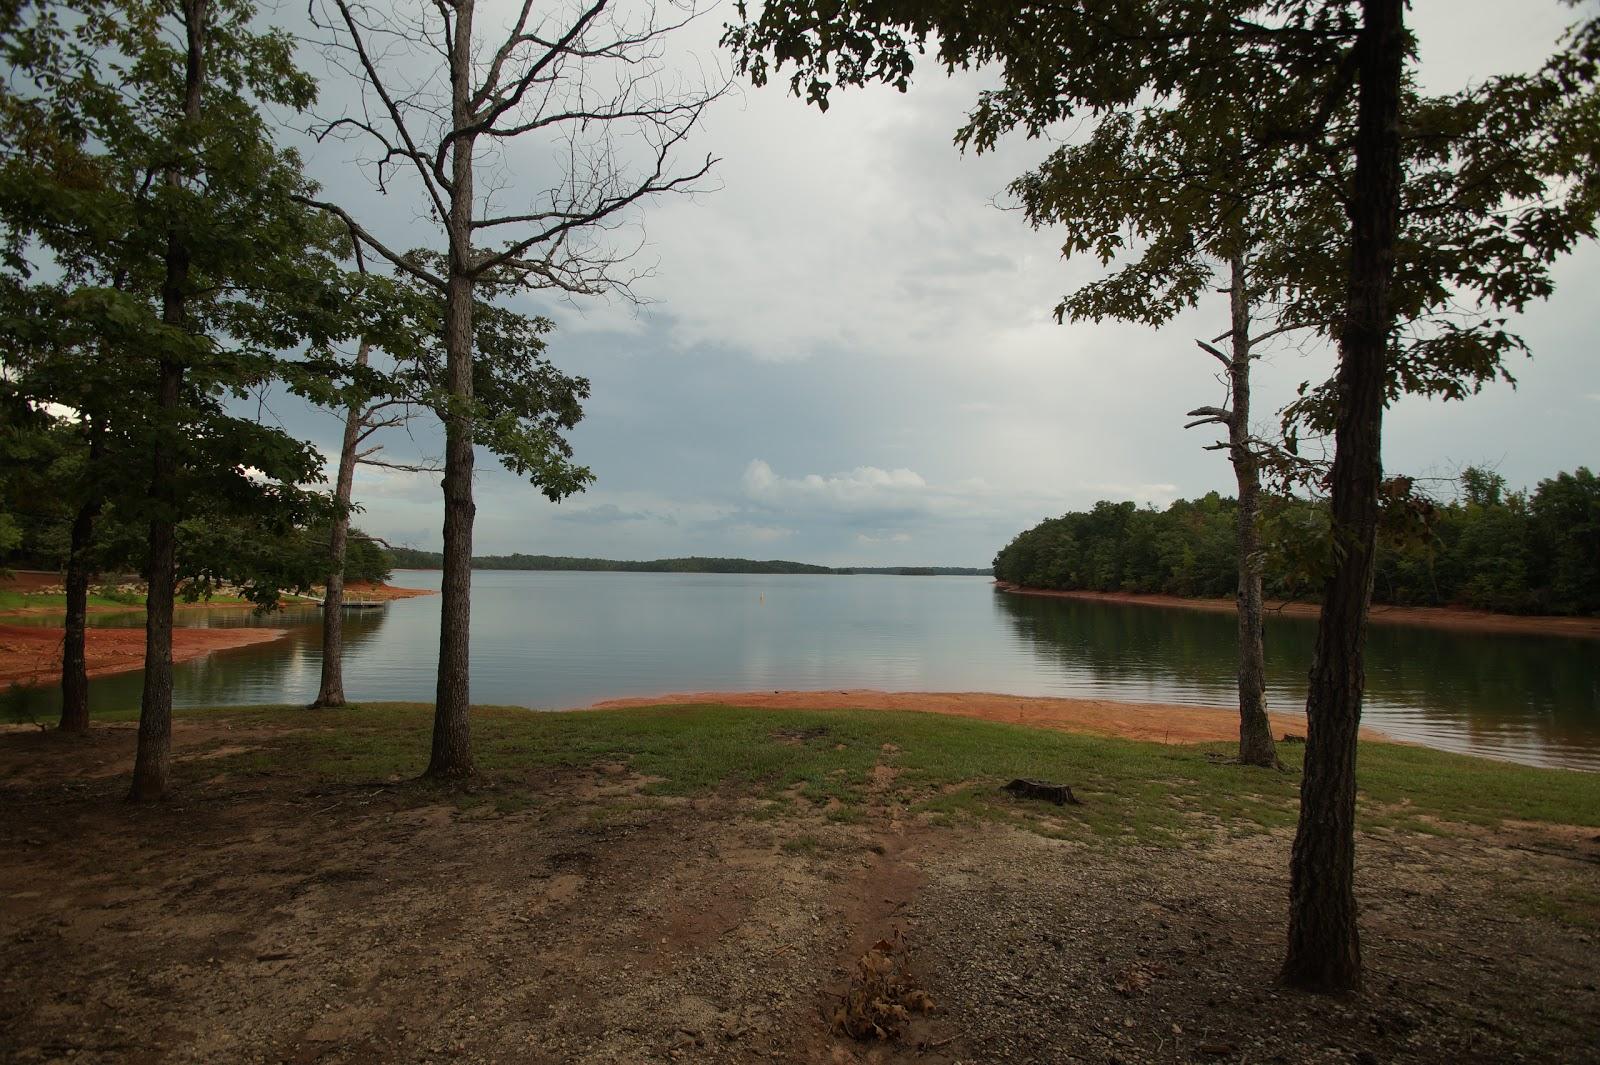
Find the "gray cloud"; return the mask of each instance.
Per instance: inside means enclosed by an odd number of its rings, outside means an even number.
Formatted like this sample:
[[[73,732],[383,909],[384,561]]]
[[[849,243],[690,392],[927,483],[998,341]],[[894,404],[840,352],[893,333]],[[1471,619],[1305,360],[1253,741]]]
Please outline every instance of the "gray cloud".
[[[589,376],[595,391],[573,445],[599,478],[588,494],[556,507],[482,456],[476,550],[625,556],[762,553],[835,564],[981,564],[1025,525],[1103,497],[1165,503],[1176,496],[1231,490],[1231,472],[1203,431],[1183,431],[1183,411],[1219,398],[1213,363],[1194,349],[1193,337],[1215,335],[1227,313],[1220,296],[1158,331],[1120,324],[1057,326],[1050,314],[1062,293],[1098,274],[1093,263],[1060,261],[1060,233],[1035,233],[993,201],[1050,146],[1017,138],[980,157],[958,155],[950,139],[986,73],[950,78],[928,73],[905,96],[885,89],[844,94],[825,116],[773,87],[741,90],[718,104],[690,148],[720,156],[717,192],[650,204],[618,238],[642,241],[646,306],[521,295],[513,305],[557,321],[549,352],[564,369]],[[1584,293],[1600,269],[1600,250],[1590,243],[1556,269],[1557,295],[1519,320],[1536,358],[1516,367],[1520,387],[1494,386],[1466,403],[1399,402],[1384,428],[1387,467],[1421,473],[1488,461],[1518,486],[1586,462],[1596,455],[1594,342],[1600,310]],[[1426,81],[1438,90],[1537,62],[1576,11],[1552,0],[1519,6],[1515,20],[1495,1],[1419,0],[1414,9]],[[363,527],[390,538],[436,548],[440,534],[436,476],[388,477],[364,471],[356,483]],[[361,201],[385,233],[404,245],[430,239],[405,196],[373,197],[340,145],[306,149],[332,195]],[[1295,384],[1330,372],[1331,352],[1283,347],[1261,364],[1256,392],[1263,412],[1292,398]],[[532,141],[503,156],[501,199],[548,180],[548,159]],[[685,70],[718,61],[716,14],[673,47]],[[280,401],[275,409],[283,422],[327,445],[336,440],[336,422]],[[391,449],[438,454],[438,429],[424,419]]]

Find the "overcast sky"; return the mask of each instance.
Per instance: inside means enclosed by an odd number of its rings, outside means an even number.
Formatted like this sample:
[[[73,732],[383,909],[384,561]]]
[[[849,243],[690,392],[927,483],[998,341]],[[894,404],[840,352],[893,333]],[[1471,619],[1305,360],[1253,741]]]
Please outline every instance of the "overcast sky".
[[[786,558],[824,563],[986,565],[1011,536],[1041,519],[1106,498],[1156,503],[1232,487],[1232,473],[1205,430],[1183,431],[1183,412],[1224,398],[1211,361],[1192,342],[1226,328],[1222,296],[1159,331],[1117,324],[1057,326],[1050,312],[1062,294],[1096,275],[1091,264],[1060,261],[1058,233],[1030,231],[1018,215],[995,206],[1007,182],[1041,159],[1048,146],[1019,139],[984,157],[960,156],[950,140],[982,78],[947,79],[929,69],[905,95],[877,89],[841,94],[825,116],[787,94],[786,85],[740,86],[713,107],[686,153],[719,157],[708,193],[656,201],[639,218],[642,308],[617,299],[565,304],[529,294],[514,305],[555,319],[549,354],[561,368],[591,378],[594,393],[572,442],[599,479],[587,493],[556,506],[481,455],[475,554],[519,552],[641,558],[691,554]],[[1591,244],[1557,268],[1558,293],[1519,322],[1535,356],[1513,367],[1520,387],[1496,386],[1463,404],[1402,401],[1385,423],[1386,468],[1441,476],[1468,464],[1491,464],[1518,487],[1565,469],[1600,463],[1600,372],[1596,354],[1600,252]],[[1447,90],[1492,72],[1535,67],[1576,12],[1554,0],[1420,0],[1413,8],[1427,87]],[[437,550],[441,541],[437,476],[360,472],[358,525],[393,542]],[[416,244],[429,239],[406,192],[375,198],[346,146],[311,151],[313,173],[378,228]],[[1328,355],[1283,349],[1259,369],[1255,405],[1264,414],[1291,398],[1295,383],[1329,373]],[[726,7],[681,33],[671,62],[690,75],[729,64],[715,46]],[[335,454],[340,421],[276,397],[272,408],[283,422]],[[550,164],[549,146],[529,141],[504,158],[505,200]],[[325,108],[351,90],[331,75],[323,82]],[[437,446],[435,427],[418,426],[423,450]]]

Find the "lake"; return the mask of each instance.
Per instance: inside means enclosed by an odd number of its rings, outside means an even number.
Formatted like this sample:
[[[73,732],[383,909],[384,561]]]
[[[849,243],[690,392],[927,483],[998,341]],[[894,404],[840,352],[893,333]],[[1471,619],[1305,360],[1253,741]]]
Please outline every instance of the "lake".
[[[481,571],[473,577],[473,702],[561,709],[613,698],[679,691],[848,688],[997,692],[1234,707],[1235,620],[1231,614],[1009,595],[997,592],[988,578]],[[1594,641],[1381,625],[1370,628],[1366,723],[1396,737],[1440,748],[1533,763],[1600,771],[1600,648]],[[317,690],[320,662],[320,610],[300,606],[263,618],[232,610],[180,613],[181,625],[273,625],[290,631],[279,641],[215,654],[175,666],[175,703],[184,707],[309,702]],[[346,691],[353,700],[432,700],[440,600],[432,595],[346,615]],[[1267,627],[1269,700],[1276,711],[1301,713],[1315,627],[1312,620],[1273,617]],[[91,681],[92,709],[137,705],[141,675],[132,672]],[[56,691],[21,688],[1,697],[12,714],[50,715],[59,705]],[[394,584],[437,588],[438,572],[399,571]],[[96,615],[95,624],[138,624],[136,616]]]

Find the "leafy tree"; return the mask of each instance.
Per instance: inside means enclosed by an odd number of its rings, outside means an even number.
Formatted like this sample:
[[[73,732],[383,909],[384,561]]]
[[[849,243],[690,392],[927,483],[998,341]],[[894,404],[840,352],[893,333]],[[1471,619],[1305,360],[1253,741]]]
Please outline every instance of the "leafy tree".
[[[264,384],[279,368],[280,352],[309,341],[317,349],[349,328],[332,251],[336,231],[298,200],[311,191],[293,154],[274,147],[259,109],[264,105],[294,109],[310,104],[314,85],[292,65],[293,43],[287,34],[255,30],[249,0],[27,0],[9,10],[2,44],[17,74],[3,100],[10,145],[0,176],[0,211],[8,247],[5,314],[15,334],[31,400],[87,404],[73,382],[98,378],[114,448],[107,448],[105,468],[119,512],[147,524],[146,663],[132,798],[157,799],[167,789],[170,741],[172,617],[179,578],[179,523],[202,506],[240,520],[293,526],[316,516],[315,498],[299,486],[320,476],[315,450],[281,431],[230,415],[225,401]],[[259,559],[205,559],[203,573],[233,568],[266,572]]]
[[[1600,479],[1586,467],[1539,482],[1529,506],[1532,523],[1532,557],[1544,560],[1549,604],[1564,612],[1600,614]]]
[[[1600,487],[1587,468],[1543,480],[1533,494],[1506,490],[1504,479],[1491,471],[1469,468],[1461,473],[1459,498],[1432,507],[1423,534],[1389,521],[1379,536],[1373,601],[1397,605],[1458,606],[1511,613],[1600,614],[1600,581],[1594,567],[1594,506]],[[1030,588],[1161,593],[1180,596],[1221,596],[1230,593],[1237,562],[1237,501],[1212,493],[1198,500],[1177,500],[1163,511],[1101,501],[1092,512],[1071,512],[1019,533],[995,558],[994,573],[1001,581]],[[1315,598],[1318,590],[1305,575],[1325,572],[1329,522],[1327,500],[1268,494],[1263,504],[1264,589],[1281,599]],[[1096,580],[1092,561],[1114,552],[1120,560],[1116,581]],[[1095,515],[1125,513],[1125,519],[1107,524]]]
[[[1099,221],[1154,218],[1155,246],[1170,232],[1178,238],[1100,295],[1130,303],[1134,316],[1170,313],[1157,294],[1195,285],[1195,250],[1240,264],[1251,243],[1240,214],[1252,203],[1218,205],[1216,156],[1193,151],[1220,135],[1223,159],[1262,159],[1260,178],[1271,188],[1286,174],[1320,177],[1340,192],[1290,216],[1280,261],[1298,272],[1265,272],[1285,281],[1282,301],[1336,340],[1340,354],[1336,380],[1306,405],[1334,435],[1330,529],[1334,560],[1326,587],[1308,704],[1310,722],[1300,824],[1292,863],[1291,920],[1285,979],[1318,990],[1358,987],[1361,969],[1353,889],[1354,763],[1363,678],[1362,654],[1379,519],[1381,412],[1396,387],[1450,394],[1463,376],[1489,374],[1506,345],[1463,344],[1446,320],[1431,343],[1412,344],[1397,358],[1393,341],[1396,321],[1419,319],[1427,290],[1420,277],[1395,291],[1403,183],[1401,133],[1409,41],[1400,0],[1179,3],[986,4],[868,0],[843,7],[818,0],[774,0],[726,36],[756,83],[792,62],[791,89],[824,107],[833,88],[878,80],[904,88],[930,36],[947,68],[998,63],[1003,86],[982,95],[957,139],[983,150],[1011,128],[1038,135],[1053,123],[1083,113],[1115,123],[1150,100],[1171,118],[1158,126],[1179,144],[1134,142],[1134,149],[1177,161],[1176,184],[1149,193],[1117,187]],[[1522,243],[1561,250],[1587,232],[1584,158],[1593,156],[1587,118],[1577,117],[1577,137],[1562,138],[1519,187],[1491,166],[1471,174],[1479,156],[1507,157],[1484,143],[1503,130],[1463,120],[1459,140],[1441,139],[1431,175],[1445,181],[1442,215],[1478,212],[1485,248],[1513,253],[1468,260],[1434,290],[1474,270],[1493,307],[1519,305],[1498,272]],[[1577,182],[1579,211],[1567,217],[1533,208],[1508,221],[1498,207],[1507,195],[1536,198],[1552,176]],[[1590,60],[1563,61],[1520,100],[1553,96],[1558,105],[1594,75]],[[1314,254],[1329,265],[1317,284],[1296,264]],[[1094,249],[1108,259],[1120,242]],[[1254,172],[1236,178],[1252,189]]]

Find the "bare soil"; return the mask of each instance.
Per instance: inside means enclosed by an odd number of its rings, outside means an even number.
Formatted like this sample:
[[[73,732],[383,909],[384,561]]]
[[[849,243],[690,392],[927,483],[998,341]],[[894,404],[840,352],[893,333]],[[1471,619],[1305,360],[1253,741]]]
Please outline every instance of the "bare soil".
[[[1014,724],[1164,743],[1196,743],[1237,739],[1239,727],[1237,711],[1192,706],[1054,697],[1029,697],[983,692],[890,692],[868,689],[817,691],[698,692],[627,698],[600,702],[587,709],[716,703],[732,706],[771,709],[860,709],[928,712]],[[1270,714],[1276,736],[1305,734],[1305,718],[1292,715]],[[1376,730],[1363,728],[1362,738],[1377,740],[1388,738]]]
[[[1600,640],[1600,617],[1581,617],[1503,614],[1460,607],[1415,607],[1373,604],[1369,616],[1373,623],[1441,628],[1480,632],[1564,636]],[[1226,613],[1236,612],[1236,602],[1230,598],[1190,598],[1169,595],[1024,588],[1001,581],[994,581],[998,590],[1011,594],[1129,605],[1153,606]],[[1293,617],[1317,618],[1321,610],[1317,604],[1295,601],[1267,601],[1267,612]]]
[[[365,581],[350,581],[345,584],[346,598],[350,600],[381,601],[389,601],[434,595],[438,594],[436,590],[402,587],[381,582]]]
[[[498,805],[495,790],[452,794],[397,780],[319,789],[282,772],[229,776],[223,756],[272,745],[274,732],[211,718],[178,720],[175,757],[184,788],[169,802],[138,808],[121,802],[134,744],[132,727],[99,726],[86,738],[12,729],[0,740],[0,1060],[8,1062],[928,1062],[1596,1062],[1600,967],[1594,924],[1560,923],[1518,904],[1528,891],[1595,893],[1600,881],[1592,833],[1530,826],[1439,835],[1366,835],[1359,841],[1367,990],[1356,996],[1323,999],[1282,989],[1274,981],[1285,919],[1287,836],[1199,825],[1191,846],[1164,849],[1066,843],[1013,827],[939,828],[922,822],[885,793],[848,824],[807,808],[765,819],[738,793],[675,800],[641,792],[646,783],[619,763],[530,771],[531,798]],[[898,928],[912,952],[911,969],[937,1007],[895,1042],[863,1044],[831,1032],[828,1020],[858,955]]]
[[[58,627],[0,625],[0,686],[13,685],[50,684],[59,683],[64,630]],[[89,628],[86,632],[86,662],[89,677],[143,669],[146,637],[143,628]],[[218,629],[174,628],[172,655],[175,662],[186,661],[218,651],[271,641],[285,635],[285,629],[249,627]]]

